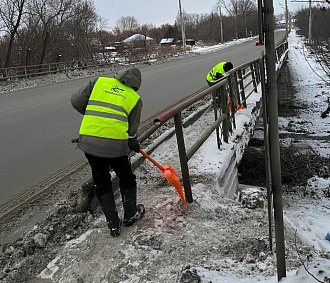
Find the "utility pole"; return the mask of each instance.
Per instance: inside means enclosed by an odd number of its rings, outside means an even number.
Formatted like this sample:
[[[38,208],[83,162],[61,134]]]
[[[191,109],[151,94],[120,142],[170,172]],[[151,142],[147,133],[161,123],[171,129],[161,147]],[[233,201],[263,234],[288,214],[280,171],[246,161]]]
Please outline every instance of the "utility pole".
[[[281,174],[280,151],[279,140],[278,117],[277,83],[276,64],[275,48],[274,29],[274,15],[273,0],[264,0],[264,20],[265,42],[265,47],[266,55],[265,55],[267,74],[266,89],[268,114],[269,132],[269,149],[270,155],[271,177],[272,182],[271,189],[273,194],[274,212],[275,227],[276,247],[277,270],[278,280],[279,281],[286,276],[285,246],[284,235],[283,215],[282,192]]]
[[[223,24],[221,10],[221,6],[219,3],[219,9],[220,25],[220,42],[223,43]]]
[[[184,26],[182,13],[181,4],[181,0],[179,0],[179,9],[180,13],[181,25],[182,37],[183,51],[185,54],[186,46],[186,42],[184,30]]]
[[[309,0],[309,29],[308,36],[309,44],[312,44],[312,33],[311,35],[312,31],[311,33],[312,27],[312,9],[311,0]]]
[[[263,2],[262,0],[258,0],[258,18],[259,34],[259,44],[263,45],[264,43],[264,38],[263,23],[264,21],[262,9],[263,9]]]
[[[292,25],[292,20],[290,12],[289,14],[289,33],[291,33]]]
[[[308,38],[309,44],[312,44],[312,0],[305,1],[303,0],[296,0],[291,2],[308,2],[309,4],[309,23]],[[313,0],[313,2],[325,3],[323,2],[325,1],[320,0]],[[326,2],[330,3],[330,1],[328,0],[326,0]]]
[[[288,36],[288,5],[287,0],[285,0],[285,15],[286,29],[285,28],[286,32],[286,38],[285,38],[287,42]]]

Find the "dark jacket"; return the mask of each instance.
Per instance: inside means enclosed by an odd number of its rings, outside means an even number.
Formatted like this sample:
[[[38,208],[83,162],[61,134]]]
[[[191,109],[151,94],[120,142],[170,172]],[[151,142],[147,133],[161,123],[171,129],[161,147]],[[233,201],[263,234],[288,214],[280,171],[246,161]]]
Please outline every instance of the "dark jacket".
[[[89,154],[100,157],[112,158],[122,156],[127,154],[131,151],[128,146],[128,140],[119,140],[89,136],[79,136],[79,139],[77,145],[80,149]],[[87,105],[94,86],[97,80],[96,78],[94,81],[90,81],[86,86],[81,89],[76,93],[72,95],[71,100],[72,105],[79,113],[84,114]],[[128,121],[129,125],[128,134],[130,136],[135,136],[137,132],[140,121],[141,113],[143,105],[141,98],[140,98],[130,113],[128,117]]]

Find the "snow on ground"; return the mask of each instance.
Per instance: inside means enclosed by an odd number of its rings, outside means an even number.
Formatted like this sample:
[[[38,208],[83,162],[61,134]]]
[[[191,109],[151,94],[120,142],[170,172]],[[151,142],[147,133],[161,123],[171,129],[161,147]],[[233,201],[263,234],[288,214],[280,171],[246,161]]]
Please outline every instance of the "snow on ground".
[[[330,122],[329,115],[326,119],[321,118],[320,113],[321,112],[326,110],[328,106],[327,100],[330,96],[329,84],[330,84],[329,78],[321,67],[319,62],[315,62],[315,56],[313,56],[303,44],[304,38],[292,35],[296,32],[293,31],[289,41],[289,50],[290,50],[288,63],[289,65],[292,78],[293,87],[299,95],[295,97],[294,105],[302,108],[298,116],[290,119],[291,120],[280,118],[279,122],[280,132],[287,132],[289,121],[291,126],[291,132],[304,133],[308,133],[313,136],[329,136]],[[327,142],[315,140],[313,142],[309,139],[308,144],[322,156],[329,156],[329,143]],[[281,131],[282,127],[286,129]]]
[[[88,216],[91,221],[91,228],[77,239],[69,240],[66,244],[32,282],[119,282],[123,283],[144,282],[213,282],[244,283],[261,282],[270,283],[277,282],[276,263],[276,253],[269,251],[267,206],[250,209],[235,200],[223,197],[218,193],[217,177],[228,164],[231,151],[236,147],[238,155],[243,153],[236,137],[242,136],[244,127],[251,117],[252,106],[261,96],[260,90],[249,98],[249,107],[239,112],[236,119],[237,126],[228,144],[223,143],[219,151],[214,133],[188,162],[192,184],[193,202],[184,207],[174,188],[166,182],[157,168],[148,161],[144,161],[135,172],[137,176],[138,186],[138,201],[146,205],[146,216],[132,227],[124,228],[119,238],[111,238],[107,230],[104,216],[98,217]],[[285,283],[308,282],[329,282],[330,274],[330,241],[325,238],[330,229],[330,201],[329,197],[330,179],[311,178],[305,190],[306,194],[287,194],[283,196],[285,229],[287,277],[280,281]],[[290,122],[297,125],[302,125],[300,129],[318,135],[330,132],[330,116],[323,119],[314,114],[313,107],[326,107],[326,96],[330,96],[325,82],[308,72],[310,63],[319,74],[318,63],[312,62],[313,58],[303,46],[303,39],[292,32],[289,38],[289,57],[288,62],[294,84],[299,92],[296,99],[309,106],[309,110],[303,110],[296,121],[280,119],[280,128],[283,132]],[[162,165],[169,164],[179,173],[180,168],[175,137],[172,137],[150,154]],[[204,119],[185,129],[185,135],[188,148],[196,134],[204,129],[213,119],[207,115]],[[312,142],[309,146],[324,156],[330,156],[329,144]],[[121,215],[122,210],[118,199],[118,207]],[[308,81],[305,75],[301,71],[307,71]],[[309,64],[304,60],[307,53]]]
[[[209,53],[220,50],[220,49],[233,45],[244,42],[252,40],[258,38],[256,37],[250,37],[248,38],[244,38],[231,41],[223,43],[224,44],[219,44],[212,46],[194,46],[191,51],[195,53],[204,54]]]

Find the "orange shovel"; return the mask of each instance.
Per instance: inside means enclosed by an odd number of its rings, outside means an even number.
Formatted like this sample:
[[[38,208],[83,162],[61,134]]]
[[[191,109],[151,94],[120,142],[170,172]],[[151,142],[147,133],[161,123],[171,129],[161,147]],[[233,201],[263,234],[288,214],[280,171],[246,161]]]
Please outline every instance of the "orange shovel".
[[[171,166],[167,165],[162,166],[157,162],[153,159],[141,149],[140,148],[140,153],[146,158],[150,161],[161,170],[163,175],[168,182],[176,188],[177,192],[179,195],[184,204],[185,205],[186,205],[186,201],[184,197],[182,189],[178,176],[176,172]]]

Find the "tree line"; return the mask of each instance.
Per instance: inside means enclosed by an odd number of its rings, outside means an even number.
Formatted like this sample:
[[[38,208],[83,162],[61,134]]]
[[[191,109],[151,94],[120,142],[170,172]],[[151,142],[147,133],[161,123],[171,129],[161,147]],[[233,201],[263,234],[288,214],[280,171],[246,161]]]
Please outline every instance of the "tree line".
[[[304,8],[298,11],[295,16],[295,21],[294,25],[298,28],[298,34],[302,34],[305,38],[309,38],[309,32],[311,32],[311,37],[312,41],[307,43],[314,49],[317,60],[327,76],[330,78],[330,64],[329,60],[330,40],[330,11],[329,7],[330,1],[324,4],[314,7],[310,9]],[[311,31],[309,26],[310,12],[311,14]]]
[[[2,51],[0,55],[0,67],[19,66],[77,60],[91,59],[107,46],[111,45],[115,42],[119,42],[135,33],[139,33],[152,38],[156,49],[161,39],[170,37],[181,39],[181,21],[178,15],[174,24],[165,24],[158,27],[151,24],[141,24],[132,16],[119,18],[116,23],[116,27],[112,30],[106,30],[106,19],[102,19],[96,12],[93,0],[0,0],[0,47]],[[224,41],[258,35],[258,14],[255,1],[249,0],[215,0],[215,9],[207,14],[195,14],[183,13],[183,18],[185,33],[185,37],[208,44],[220,43],[222,37]],[[222,24],[223,35],[220,34]]]
[[[330,11],[329,6],[325,7],[327,6],[314,7],[310,10],[306,8],[304,8],[298,11],[295,16],[296,23],[295,24],[299,29],[299,34],[303,35],[308,39],[309,29],[309,13],[311,12],[312,23],[312,27],[311,31],[312,33],[312,37],[315,42],[324,43],[328,42],[329,46],[330,32]]]

